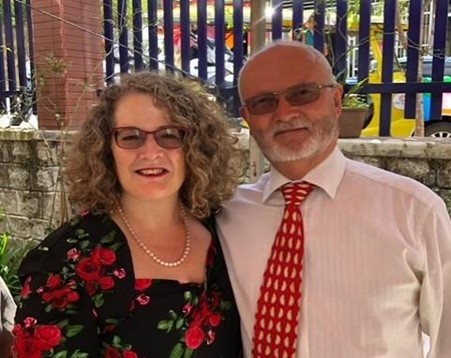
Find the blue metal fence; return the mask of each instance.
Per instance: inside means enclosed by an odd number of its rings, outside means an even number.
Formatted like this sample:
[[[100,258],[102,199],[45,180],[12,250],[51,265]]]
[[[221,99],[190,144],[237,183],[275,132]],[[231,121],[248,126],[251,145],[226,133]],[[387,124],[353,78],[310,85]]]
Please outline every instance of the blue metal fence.
[[[33,100],[35,84],[33,75],[34,71],[33,44],[33,30],[31,12],[31,0],[21,1],[2,0],[2,6],[0,14],[0,112],[13,112],[20,115],[16,118],[24,118],[31,110],[35,101]]]
[[[107,83],[114,81],[120,73],[145,70],[168,70],[197,78],[218,94],[234,114],[238,116],[237,75],[251,49],[249,47],[250,8],[247,0],[179,0],[103,0],[104,32],[98,36],[105,36],[105,77]],[[436,0],[434,41],[431,53],[433,57],[432,81],[428,83],[418,83],[418,60],[421,55],[420,47],[421,1],[409,1],[408,43],[406,73],[406,83],[393,83],[395,32],[395,1],[384,1],[382,44],[383,53],[381,83],[366,83],[359,88],[360,93],[381,93],[381,135],[389,135],[393,93],[406,93],[405,113],[407,118],[415,118],[416,92],[431,92],[431,119],[441,119],[442,92],[451,92],[451,83],[443,82],[448,13],[448,0]],[[340,80],[345,81],[349,57],[348,0],[327,1],[319,0],[312,1],[294,0],[290,1],[272,0],[273,15],[266,18],[267,36],[268,41],[281,38],[294,38],[297,31],[312,13],[316,24],[314,46],[318,49],[324,49],[326,42],[330,47],[329,57]],[[33,59],[31,9],[31,0],[3,0],[0,20],[0,76],[0,105],[7,106],[7,98],[13,99],[34,87],[33,76]],[[358,82],[364,82],[369,77],[371,24],[373,0],[360,0],[358,28],[359,40],[357,63]]]

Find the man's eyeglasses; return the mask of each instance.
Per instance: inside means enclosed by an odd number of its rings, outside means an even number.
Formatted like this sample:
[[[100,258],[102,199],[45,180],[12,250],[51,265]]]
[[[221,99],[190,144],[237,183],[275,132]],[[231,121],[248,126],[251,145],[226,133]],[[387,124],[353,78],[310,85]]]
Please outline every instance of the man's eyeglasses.
[[[267,93],[249,98],[245,101],[245,105],[250,114],[257,115],[272,113],[276,110],[279,104],[279,99],[282,94],[291,106],[301,106],[317,101],[320,95],[320,90],[324,88],[332,88],[336,86],[336,84],[320,85],[307,85],[303,84],[288,88],[282,91]]]
[[[112,129],[111,133],[118,147],[125,149],[136,149],[142,146],[145,142],[148,134],[152,134],[157,144],[161,147],[167,149],[174,149],[182,146],[188,129],[180,126],[168,125],[166,126],[162,126],[153,131],[147,131],[134,127],[117,127]]]

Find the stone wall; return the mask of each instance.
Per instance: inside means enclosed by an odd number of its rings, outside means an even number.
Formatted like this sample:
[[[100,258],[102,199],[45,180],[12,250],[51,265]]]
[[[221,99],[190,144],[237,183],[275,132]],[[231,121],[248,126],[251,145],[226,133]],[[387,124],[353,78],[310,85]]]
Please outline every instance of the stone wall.
[[[6,214],[6,218],[0,221],[0,233],[7,231],[11,233],[13,239],[39,239],[44,237],[46,233],[58,226],[61,221],[62,210],[60,190],[61,186],[59,172],[59,164],[64,148],[60,143],[61,133],[57,131],[51,131],[45,132],[33,130],[6,130],[0,129],[0,207]]]
[[[6,211],[6,220],[0,221],[0,234],[7,229],[15,239],[42,239],[49,230],[56,228],[70,214],[67,204],[60,194],[61,184],[59,172],[59,164],[65,149],[60,140],[62,133],[67,139],[67,134],[56,131],[48,131],[0,130],[0,207]],[[451,212],[451,140],[417,139],[389,139],[341,139],[339,145],[346,156],[419,180],[442,196]],[[246,151],[248,142],[246,133],[242,133],[240,143]]]

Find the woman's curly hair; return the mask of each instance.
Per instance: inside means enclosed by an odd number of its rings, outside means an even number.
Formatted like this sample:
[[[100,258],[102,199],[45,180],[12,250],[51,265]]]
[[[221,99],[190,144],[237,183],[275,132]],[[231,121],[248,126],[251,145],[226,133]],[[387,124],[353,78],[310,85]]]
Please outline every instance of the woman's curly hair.
[[[237,145],[237,139],[230,131],[225,112],[197,82],[168,75],[145,72],[138,72],[121,79],[121,83],[112,85],[104,90],[77,134],[66,161],[65,170],[65,180],[68,186],[70,200],[81,210],[90,210],[96,212],[108,212],[113,210],[123,191],[117,177],[111,147],[111,130],[115,126],[114,115],[117,103],[123,97],[132,93],[144,93],[154,97],[156,106],[166,110],[170,121],[189,128],[183,148],[186,160],[187,171],[185,180],[180,191],[180,198],[194,216],[201,218],[218,211],[223,203],[230,198],[239,182],[242,174],[242,155]]]

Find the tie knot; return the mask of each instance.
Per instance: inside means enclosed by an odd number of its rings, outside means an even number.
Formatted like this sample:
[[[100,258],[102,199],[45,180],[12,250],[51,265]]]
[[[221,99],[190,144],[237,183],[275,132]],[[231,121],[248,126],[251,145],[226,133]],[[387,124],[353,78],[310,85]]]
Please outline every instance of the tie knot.
[[[315,187],[316,186],[312,184],[307,182],[300,182],[294,183],[290,182],[282,186],[281,190],[285,200],[286,205],[292,205],[299,206],[302,201],[306,198]]]

